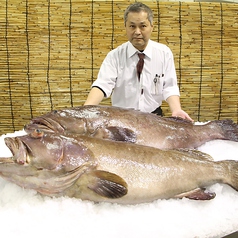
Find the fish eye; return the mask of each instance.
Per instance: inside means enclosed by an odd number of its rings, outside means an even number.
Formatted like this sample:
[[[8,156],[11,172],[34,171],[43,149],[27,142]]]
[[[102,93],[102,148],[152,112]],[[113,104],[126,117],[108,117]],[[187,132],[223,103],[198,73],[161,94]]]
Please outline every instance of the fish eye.
[[[39,129],[35,129],[30,135],[32,136],[30,137],[37,138],[42,138],[44,134],[44,132],[43,131]]]

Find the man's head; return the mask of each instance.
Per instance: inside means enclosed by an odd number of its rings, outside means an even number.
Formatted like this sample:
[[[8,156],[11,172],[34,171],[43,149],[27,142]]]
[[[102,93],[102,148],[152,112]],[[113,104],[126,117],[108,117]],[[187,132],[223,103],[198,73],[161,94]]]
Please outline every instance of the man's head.
[[[142,3],[137,2],[135,3],[130,5],[126,10],[124,16],[124,20],[126,31],[127,36],[129,41],[133,44],[134,47],[141,51],[145,49],[147,45],[151,35],[153,28],[153,13],[151,9],[149,7]]]
[[[142,3],[138,2],[134,3],[128,6],[126,10],[125,9],[124,18],[124,22],[126,26],[126,22],[128,18],[128,14],[131,12],[138,12],[136,13],[143,11],[146,13],[147,13],[147,17],[151,25],[153,25],[153,13],[151,9],[146,5]]]

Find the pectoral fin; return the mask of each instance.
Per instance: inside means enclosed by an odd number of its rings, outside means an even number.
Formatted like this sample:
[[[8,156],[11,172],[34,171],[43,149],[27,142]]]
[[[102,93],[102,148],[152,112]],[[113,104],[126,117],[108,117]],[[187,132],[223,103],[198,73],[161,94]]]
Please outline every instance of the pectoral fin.
[[[89,181],[88,188],[90,189],[99,195],[104,197],[111,198],[118,198],[122,197],[127,194],[127,184],[122,178],[115,174],[109,172],[98,170],[94,171],[92,171],[87,174],[89,176],[88,181]]]
[[[109,127],[107,127],[103,129],[98,129],[94,136],[100,138],[112,140],[117,141],[121,141],[135,143],[136,141],[136,135],[134,131],[130,129],[121,127],[113,126]]]
[[[193,200],[211,200],[211,199],[215,198],[216,194],[205,190],[206,189],[198,188],[196,189],[194,189],[194,190],[183,193],[176,196],[176,198],[181,198],[185,197]]]

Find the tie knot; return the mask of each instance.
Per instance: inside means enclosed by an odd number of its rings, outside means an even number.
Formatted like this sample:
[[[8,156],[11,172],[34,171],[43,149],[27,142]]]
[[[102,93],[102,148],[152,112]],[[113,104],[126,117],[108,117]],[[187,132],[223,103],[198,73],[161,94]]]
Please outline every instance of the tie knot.
[[[144,59],[145,58],[145,54],[143,53],[138,53],[139,60],[140,59]]]

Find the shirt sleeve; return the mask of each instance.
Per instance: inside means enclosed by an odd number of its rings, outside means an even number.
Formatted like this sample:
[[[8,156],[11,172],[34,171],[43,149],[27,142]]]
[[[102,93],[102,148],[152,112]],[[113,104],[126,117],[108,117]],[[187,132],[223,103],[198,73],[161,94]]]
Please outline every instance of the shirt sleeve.
[[[181,96],[180,95],[179,88],[177,84],[177,79],[175,67],[173,55],[171,50],[168,47],[168,51],[166,52],[165,59],[165,69],[163,83],[163,99],[165,100],[169,97],[173,95]]]
[[[106,97],[110,97],[111,94],[113,89],[114,89],[116,82],[118,73],[117,66],[117,57],[113,55],[115,55],[115,50],[112,50],[112,51],[108,53],[103,62],[100,68],[97,78],[93,84],[92,83],[92,87],[97,87],[101,89],[104,93],[105,98]]]

